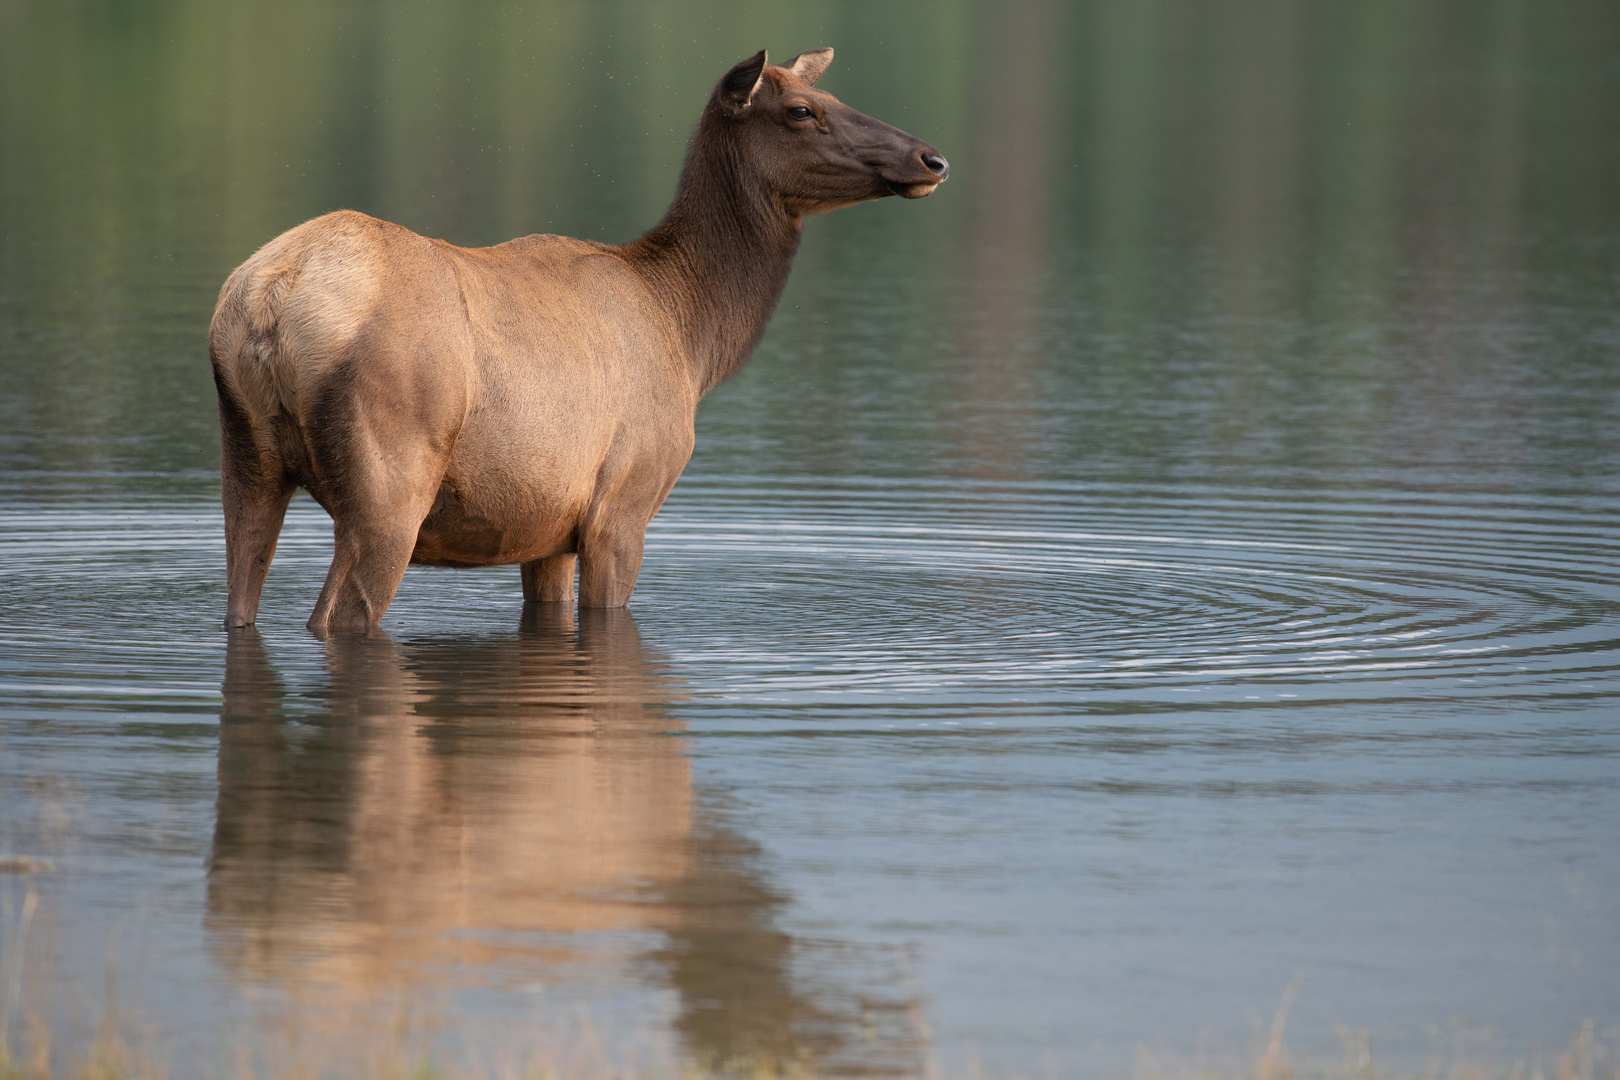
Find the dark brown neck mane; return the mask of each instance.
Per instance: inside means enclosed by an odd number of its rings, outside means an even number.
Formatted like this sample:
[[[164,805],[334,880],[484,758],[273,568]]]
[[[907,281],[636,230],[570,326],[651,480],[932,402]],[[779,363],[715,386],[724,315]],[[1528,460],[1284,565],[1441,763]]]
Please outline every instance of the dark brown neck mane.
[[[784,287],[801,234],[801,219],[790,216],[741,154],[730,122],[713,102],[705,111],[689,146],[675,199],[660,224],[619,251],[650,283],[669,308],[687,344],[695,384],[701,396],[742,367],[763,334]]]

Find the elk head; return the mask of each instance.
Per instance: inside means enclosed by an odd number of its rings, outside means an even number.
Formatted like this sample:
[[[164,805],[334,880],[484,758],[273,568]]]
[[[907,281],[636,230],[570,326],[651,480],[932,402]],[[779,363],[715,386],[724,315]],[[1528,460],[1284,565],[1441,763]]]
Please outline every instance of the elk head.
[[[949,163],[932,146],[899,129],[857,111],[814,85],[833,59],[832,48],[803,52],[784,66],[768,65],[765,50],[731,68],[717,85],[711,102],[745,169],[761,180],[791,216],[800,217],[890,195],[914,199],[928,196],[949,174]]]

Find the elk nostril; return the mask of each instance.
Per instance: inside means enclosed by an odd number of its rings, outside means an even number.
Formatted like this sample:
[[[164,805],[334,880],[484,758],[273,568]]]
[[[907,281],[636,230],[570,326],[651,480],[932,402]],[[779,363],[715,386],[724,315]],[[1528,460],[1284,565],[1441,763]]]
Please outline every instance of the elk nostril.
[[[948,174],[949,166],[947,160],[937,153],[924,153],[921,160],[927,169],[943,178]]]

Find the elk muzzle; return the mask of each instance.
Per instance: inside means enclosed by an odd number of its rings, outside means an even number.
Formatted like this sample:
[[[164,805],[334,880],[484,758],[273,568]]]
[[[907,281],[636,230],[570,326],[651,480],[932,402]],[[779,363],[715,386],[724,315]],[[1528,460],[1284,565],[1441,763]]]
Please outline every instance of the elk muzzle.
[[[930,146],[922,144],[906,163],[905,169],[881,169],[880,174],[892,193],[908,199],[926,198],[949,175],[949,162]]]

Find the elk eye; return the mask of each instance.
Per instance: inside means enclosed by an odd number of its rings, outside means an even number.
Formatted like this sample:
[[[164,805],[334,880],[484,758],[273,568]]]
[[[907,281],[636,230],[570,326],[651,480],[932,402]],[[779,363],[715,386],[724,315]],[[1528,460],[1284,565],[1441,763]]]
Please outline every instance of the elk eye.
[[[787,115],[791,118],[797,120],[804,120],[811,119],[814,115],[813,111],[809,108],[805,106],[797,106],[787,109]]]

